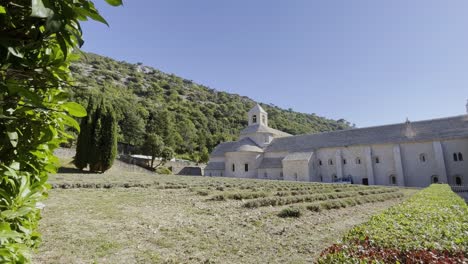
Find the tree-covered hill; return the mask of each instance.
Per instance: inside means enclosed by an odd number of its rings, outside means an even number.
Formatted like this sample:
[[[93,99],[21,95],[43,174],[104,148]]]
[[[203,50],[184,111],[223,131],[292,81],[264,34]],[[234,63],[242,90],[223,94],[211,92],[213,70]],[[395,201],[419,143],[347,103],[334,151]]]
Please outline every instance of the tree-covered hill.
[[[74,100],[81,103],[86,107],[89,96],[105,96],[107,102],[111,102],[119,121],[119,142],[138,146],[143,144],[146,133],[155,133],[161,136],[165,144],[173,148],[178,155],[197,160],[205,160],[208,154],[219,142],[234,140],[238,137],[240,130],[247,126],[247,112],[256,103],[251,99],[247,97],[215,90],[189,80],[145,66],[140,63],[134,64],[114,60],[109,58],[87,53],[71,66],[72,71],[76,80],[75,87],[71,92]],[[293,134],[301,134],[346,129],[350,127],[349,123],[342,119],[336,121],[311,114],[298,113],[291,110],[285,110],[273,105],[261,104],[264,109],[269,113],[269,126]]]

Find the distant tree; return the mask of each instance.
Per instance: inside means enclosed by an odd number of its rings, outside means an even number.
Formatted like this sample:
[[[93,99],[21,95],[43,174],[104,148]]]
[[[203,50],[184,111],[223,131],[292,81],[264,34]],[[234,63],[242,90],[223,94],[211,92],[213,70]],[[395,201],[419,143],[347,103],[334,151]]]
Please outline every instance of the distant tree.
[[[143,143],[145,131],[145,125],[144,121],[136,112],[131,110],[125,113],[124,112],[124,117],[119,124],[121,129],[123,138],[123,142],[135,146],[139,146]]]
[[[209,160],[210,153],[209,152],[207,148],[205,147],[204,147],[201,153],[199,162],[203,163],[207,163]]]
[[[97,106],[95,108],[96,100],[91,98],[88,108],[88,117],[82,120],[80,134],[78,138],[76,154],[74,161],[76,167],[82,170],[89,165],[91,172],[104,172],[112,167],[117,151],[117,123],[114,112],[111,106],[105,104],[104,99],[101,99]]]
[[[161,136],[158,135],[154,133],[151,133],[147,135],[142,149],[144,154],[152,156],[151,157],[151,165],[150,163],[151,168],[154,168],[154,162],[155,158],[161,156],[163,150],[165,146]]]

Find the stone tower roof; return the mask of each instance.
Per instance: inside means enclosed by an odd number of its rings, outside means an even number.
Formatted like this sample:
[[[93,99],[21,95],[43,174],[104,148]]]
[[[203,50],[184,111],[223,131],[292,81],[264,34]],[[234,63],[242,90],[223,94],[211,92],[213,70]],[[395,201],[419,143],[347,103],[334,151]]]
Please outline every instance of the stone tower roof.
[[[250,114],[253,113],[262,113],[267,114],[267,113],[258,103],[251,109],[250,109],[248,113]]]

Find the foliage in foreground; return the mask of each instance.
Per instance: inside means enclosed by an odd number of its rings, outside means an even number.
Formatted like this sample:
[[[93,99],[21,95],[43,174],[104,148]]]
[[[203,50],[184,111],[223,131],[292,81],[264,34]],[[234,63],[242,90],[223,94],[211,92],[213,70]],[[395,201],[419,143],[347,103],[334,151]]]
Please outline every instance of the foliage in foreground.
[[[87,113],[79,104],[67,101],[69,95],[64,91],[71,81],[69,67],[72,56],[72,51],[83,43],[80,22],[89,18],[104,22],[92,2],[84,0],[64,0],[58,1],[36,0],[0,1],[0,219],[0,263],[28,263],[31,259],[30,248],[37,248],[41,235],[36,231],[40,214],[40,201],[46,197],[48,187],[46,183],[48,174],[56,171],[57,160],[52,151],[72,136],[66,132],[67,127],[80,128],[73,117],[83,117]],[[111,4],[118,5],[121,0],[106,0]]]
[[[401,204],[393,207],[378,215],[372,217],[370,221],[354,228],[344,237],[343,241],[328,248],[322,252],[319,263],[366,263],[370,262],[381,263],[426,263],[466,263],[468,256],[468,207],[462,198],[453,193],[448,185],[432,185]]]
[[[103,99],[90,99],[87,110],[88,116],[82,119],[80,127],[81,131],[78,137],[76,152],[74,163],[76,167],[82,170],[89,165],[90,171],[93,172],[104,172],[112,166],[117,153],[117,123],[114,112],[111,106],[107,105]]]

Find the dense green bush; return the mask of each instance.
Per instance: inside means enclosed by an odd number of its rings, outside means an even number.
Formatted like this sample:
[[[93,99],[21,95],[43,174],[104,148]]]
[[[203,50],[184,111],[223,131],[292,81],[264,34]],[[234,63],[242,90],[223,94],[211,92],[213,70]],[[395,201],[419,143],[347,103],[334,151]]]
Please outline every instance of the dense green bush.
[[[361,263],[365,262],[392,263],[466,263],[468,256],[468,207],[463,199],[453,193],[448,185],[432,185],[401,204],[393,207],[378,215],[372,217],[370,221],[354,228],[346,235],[341,242],[330,247],[322,253],[318,263]]]
[[[285,208],[281,210],[278,214],[279,217],[285,218],[292,217],[296,218],[301,216],[301,210],[297,208],[289,207],[290,208]]]

